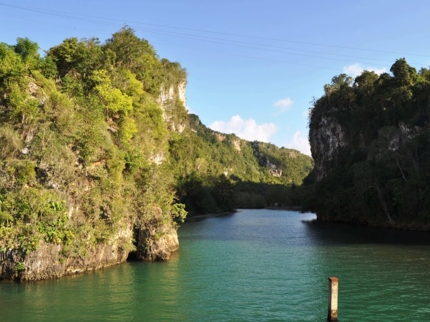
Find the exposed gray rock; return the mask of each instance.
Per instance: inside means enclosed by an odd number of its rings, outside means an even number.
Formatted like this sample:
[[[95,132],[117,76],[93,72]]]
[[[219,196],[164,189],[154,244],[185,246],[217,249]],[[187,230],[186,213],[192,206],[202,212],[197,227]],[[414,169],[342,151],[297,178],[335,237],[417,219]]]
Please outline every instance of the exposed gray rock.
[[[139,230],[138,237],[138,242],[136,255],[137,259],[156,261],[165,260],[169,259],[171,253],[179,249],[179,243],[176,229],[172,227],[168,226],[163,226],[157,229],[154,227],[145,228]]]
[[[312,156],[315,161],[315,177],[317,181],[319,181],[329,174],[340,152],[347,144],[344,137],[344,132],[340,124],[332,116],[324,116],[315,122],[318,127],[310,127],[309,138]]]
[[[17,250],[8,251],[0,254],[0,279],[10,279],[8,280],[18,279],[22,281],[30,281],[57,278],[68,275],[90,271],[118,264],[125,261],[128,256],[128,251],[114,245],[99,244],[93,249],[88,251],[87,257],[76,257],[64,258],[61,254],[62,246],[53,244],[42,244],[37,250],[26,255]]]

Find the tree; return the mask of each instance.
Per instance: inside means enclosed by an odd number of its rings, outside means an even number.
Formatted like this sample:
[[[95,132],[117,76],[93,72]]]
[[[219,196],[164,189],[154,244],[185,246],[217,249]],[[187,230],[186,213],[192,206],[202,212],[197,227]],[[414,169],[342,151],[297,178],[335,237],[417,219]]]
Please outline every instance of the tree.
[[[15,52],[21,56],[26,68],[26,69],[30,69],[37,68],[40,63],[41,63],[41,59],[39,53],[38,54],[39,47],[37,43],[31,41],[27,38],[17,38],[17,43],[14,47]]]
[[[219,176],[216,181],[213,188],[214,192],[214,197],[216,201],[218,206],[222,211],[226,212],[230,212],[235,210],[235,199],[234,186],[232,182],[223,174]]]
[[[418,75],[415,68],[412,67],[408,65],[405,59],[406,58],[402,58],[397,60],[396,61],[392,66],[390,69],[394,76],[395,83],[401,86],[409,86],[413,85],[416,81],[418,77]]]
[[[139,81],[143,83],[145,91],[152,93],[158,93],[160,90],[160,62],[153,47],[149,44],[148,40],[140,39],[135,35],[134,30],[128,27],[124,27],[119,31],[113,34],[111,38],[107,40],[104,46],[104,51],[113,53],[114,61],[115,66],[120,69],[128,69],[134,73]]]
[[[102,51],[98,38],[84,39],[80,41],[76,38],[68,38],[63,41],[63,43],[48,50],[47,56],[56,63],[59,74],[61,78],[65,77],[70,72],[78,74],[76,76],[82,77],[85,81],[86,77],[90,75],[92,71],[100,68],[105,61],[103,60]]]
[[[4,82],[5,79],[14,80],[18,79],[24,75],[25,71],[25,67],[22,61],[21,56],[16,53],[11,47],[4,43],[0,43],[0,61],[2,62],[0,65],[0,82]]]

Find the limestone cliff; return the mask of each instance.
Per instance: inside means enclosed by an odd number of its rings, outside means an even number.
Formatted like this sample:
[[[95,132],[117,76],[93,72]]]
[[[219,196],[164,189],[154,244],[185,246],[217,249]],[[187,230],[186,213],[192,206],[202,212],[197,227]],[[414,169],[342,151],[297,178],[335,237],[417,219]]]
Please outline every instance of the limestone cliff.
[[[144,229],[140,229],[138,233],[138,242],[136,254],[136,258],[139,259],[155,261],[164,260],[168,260],[171,253],[179,249],[179,243],[177,233],[175,227],[168,227],[164,226],[158,229],[150,226]]]
[[[312,121],[312,126],[309,132],[309,141],[310,143],[312,156],[315,162],[314,172],[316,181],[319,181],[330,173],[336,163],[341,150],[347,147],[347,143],[344,137],[344,131],[338,121],[332,116],[323,115],[318,118],[316,116]]]
[[[71,257],[65,257],[61,254],[62,250],[62,246],[51,244],[43,243],[35,250],[26,255],[16,249],[7,251],[0,254],[0,279],[17,279],[23,281],[30,281],[55,278],[59,278],[66,275],[76,274],[108,267],[125,261],[128,256],[128,251],[118,246],[118,244],[112,245],[100,244],[89,250],[85,256]]]
[[[147,41],[136,37],[131,29],[123,28],[103,44],[93,39],[81,41],[75,38],[66,39],[63,43],[49,50],[46,57],[40,57],[37,44],[27,39],[19,39],[19,43],[12,46],[0,45],[0,140],[2,147],[0,151],[0,279],[36,280],[59,277],[114,265],[126,260],[130,252],[135,252],[137,258],[144,260],[168,260],[170,253],[179,248],[176,219],[184,217],[185,211],[174,202],[173,173],[165,162],[169,157],[169,140],[184,125],[186,73],[180,65],[158,57]],[[20,48],[27,48],[25,54]]]
[[[121,232],[113,242],[107,243],[100,243],[89,248],[85,253],[78,256],[65,256],[63,252],[65,248],[61,245],[43,242],[38,245],[37,249],[26,254],[19,249],[9,249],[0,253],[0,279],[27,281],[33,281],[46,279],[59,278],[63,276],[87,272],[104,268],[124,262],[129,257],[130,251],[134,249],[131,246],[133,235],[133,231],[130,227]],[[176,229],[178,228],[174,225],[152,226],[148,225],[143,228],[137,230],[137,238],[136,259],[154,261],[161,261],[168,260],[171,253],[179,250],[179,243]]]
[[[430,74],[429,69],[423,68],[419,71],[407,64],[405,59],[399,59],[391,66],[390,73],[378,75],[370,71],[365,71],[354,79],[344,74],[332,78],[332,83],[324,86],[325,95],[314,101],[314,106],[310,113],[309,136],[312,154],[315,162],[315,178],[317,182],[306,206],[307,210],[316,212],[318,219],[349,222],[409,229],[430,230],[430,200],[428,196],[430,151],[429,128]]]
[[[163,85],[161,88],[160,94],[158,100],[158,105],[162,108],[163,112],[163,118],[170,128],[176,132],[181,133],[185,128],[187,120],[186,115],[184,112],[183,107],[186,107],[186,83],[187,82],[183,81],[178,84]]]

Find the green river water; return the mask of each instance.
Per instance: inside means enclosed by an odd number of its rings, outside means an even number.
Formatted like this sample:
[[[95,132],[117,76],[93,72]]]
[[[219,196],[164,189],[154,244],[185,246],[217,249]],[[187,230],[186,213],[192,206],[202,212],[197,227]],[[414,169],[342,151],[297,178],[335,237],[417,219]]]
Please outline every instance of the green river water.
[[[236,214],[183,224],[179,231],[181,249],[167,262],[148,263],[144,262],[128,262],[102,271],[55,280],[32,283],[21,283],[4,282],[0,284],[0,321],[326,321],[327,311],[328,276],[339,277],[339,321],[430,321],[430,233],[396,231],[311,222],[316,216],[291,211],[257,210],[242,210]]]

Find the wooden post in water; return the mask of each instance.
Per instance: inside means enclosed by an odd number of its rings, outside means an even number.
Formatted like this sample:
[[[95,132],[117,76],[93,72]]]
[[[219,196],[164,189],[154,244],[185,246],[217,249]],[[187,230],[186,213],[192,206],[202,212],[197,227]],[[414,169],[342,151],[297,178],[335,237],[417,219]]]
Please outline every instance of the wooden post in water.
[[[338,278],[334,277],[330,277],[328,278],[329,282],[329,287],[328,306],[328,321],[338,321]]]

